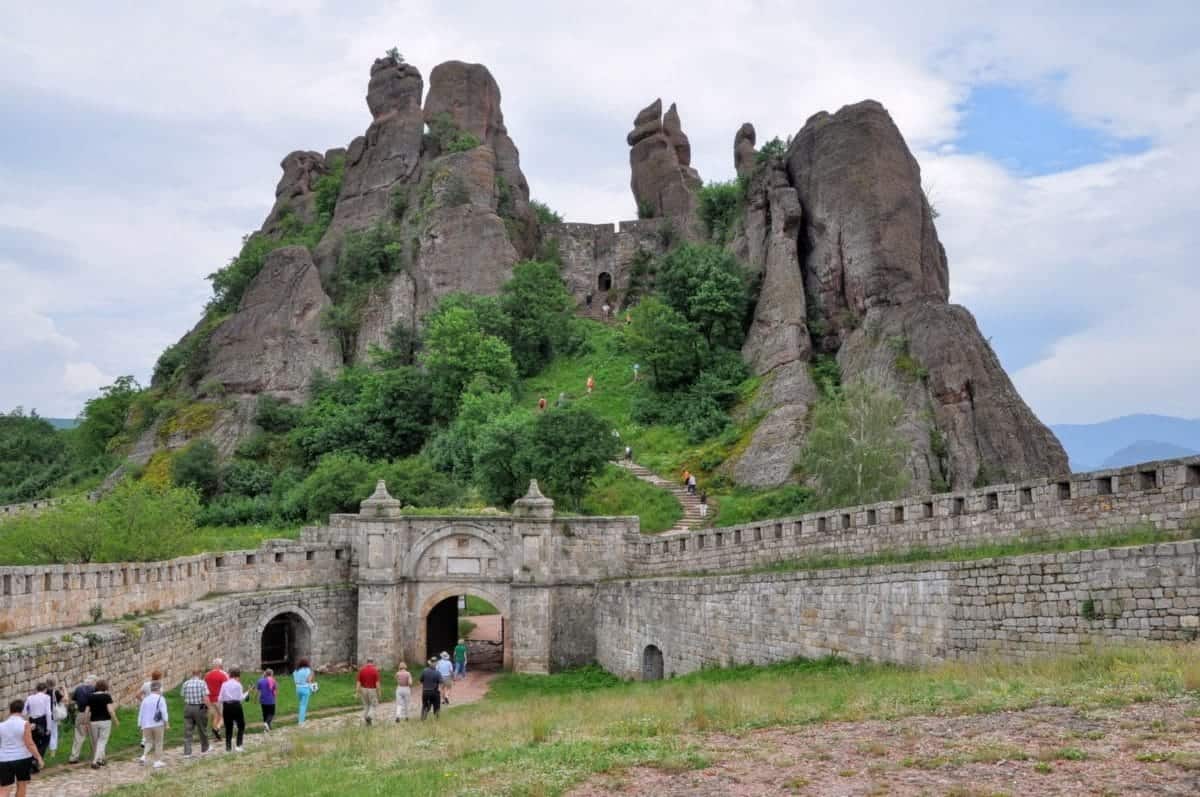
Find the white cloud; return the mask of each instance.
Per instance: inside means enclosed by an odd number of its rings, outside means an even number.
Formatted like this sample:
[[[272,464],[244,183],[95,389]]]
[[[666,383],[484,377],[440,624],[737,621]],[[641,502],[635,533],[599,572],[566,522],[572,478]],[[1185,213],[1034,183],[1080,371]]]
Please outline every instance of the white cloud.
[[[69,393],[73,395],[92,395],[97,393],[101,387],[111,384],[115,378],[102,372],[91,362],[68,362],[63,366],[62,379],[62,387]]]

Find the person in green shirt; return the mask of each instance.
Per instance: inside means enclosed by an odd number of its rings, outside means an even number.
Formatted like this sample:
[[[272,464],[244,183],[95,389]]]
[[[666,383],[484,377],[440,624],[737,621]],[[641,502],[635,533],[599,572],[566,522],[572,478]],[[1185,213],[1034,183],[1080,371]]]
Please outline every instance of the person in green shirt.
[[[464,678],[466,673],[467,647],[464,640],[460,638],[453,651],[454,665],[454,675],[455,679]]]

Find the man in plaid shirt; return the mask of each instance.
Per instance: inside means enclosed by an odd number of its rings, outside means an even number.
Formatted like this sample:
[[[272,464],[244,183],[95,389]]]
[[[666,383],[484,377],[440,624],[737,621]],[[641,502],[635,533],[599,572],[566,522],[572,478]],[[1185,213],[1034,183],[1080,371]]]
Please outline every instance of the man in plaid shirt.
[[[209,751],[208,726],[208,711],[211,705],[208,687],[203,678],[204,671],[200,668],[192,671],[191,677],[182,684],[181,691],[184,705],[184,757],[190,757],[192,753],[192,738],[193,730],[198,730],[201,746],[201,754],[205,754]]]

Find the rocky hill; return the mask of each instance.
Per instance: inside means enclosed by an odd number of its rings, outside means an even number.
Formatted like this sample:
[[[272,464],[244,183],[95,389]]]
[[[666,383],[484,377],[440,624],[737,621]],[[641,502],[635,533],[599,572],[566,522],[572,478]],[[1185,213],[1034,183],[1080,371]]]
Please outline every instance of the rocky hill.
[[[262,394],[303,402],[314,374],[365,361],[371,348],[415,330],[440,297],[458,291],[495,295],[517,261],[543,251],[560,258],[565,282],[582,309],[590,294],[623,309],[647,290],[646,263],[682,240],[715,239],[699,218],[702,189],[678,110],[656,101],[636,115],[630,136],[631,187],[641,218],[616,225],[538,223],[515,144],[505,130],[499,87],[485,66],[451,61],[432,70],[427,93],[419,69],[391,55],[372,64],[366,99],[372,119],[364,134],[342,149],[285,156],[273,208],[235,260],[213,278],[217,296],[198,325],[166,353],[156,369],[155,387],[192,396],[221,398],[203,429],[153,426],[134,444],[134,460],[146,461],[158,447],[177,447],[199,432],[208,435],[227,456],[251,429],[254,401]],[[743,452],[725,468],[740,483],[762,487],[787,481],[803,443],[806,412],[818,394],[811,372],[814,363],[835,358],[844,379],[865,375],[893,389],[905,402],[913,490],[1012,480],[1068,470],[1064,450],[1021,400],[967,310],[948,303],[948,267],[915,161],[884,107],[869,100],[811,118],[786,147],[756,149],[754,128],[744,123],[733,140],[740,193],[732,225],[718,239],[758,276],[761,286],[743,355],[765,382],[747,412],[764,417]]]

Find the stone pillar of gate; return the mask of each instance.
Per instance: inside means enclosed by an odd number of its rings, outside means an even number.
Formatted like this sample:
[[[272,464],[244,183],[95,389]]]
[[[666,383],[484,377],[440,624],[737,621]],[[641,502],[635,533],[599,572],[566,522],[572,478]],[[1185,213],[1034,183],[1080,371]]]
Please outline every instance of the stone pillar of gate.
[[[381,667],[392,668],[403,654],[403,641],[400,637],[400,617],[403,587],[398,565],[400,502],[389,495],[384,481],[380,480],[373,495],[361,503],[356,529],[355,549],[358,557],[358,576],[357,657],[360,663],[371,657]]]
[[[513,504],[513,581],[510,588],[512,624],[512,665],[515,672],[549,673],[552,614],[550,586],[553,582],[552,541],[552,526],[555,502],[541,494],[535,479],[524,496]]]

